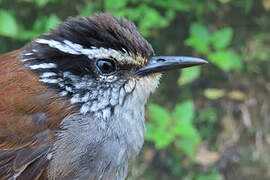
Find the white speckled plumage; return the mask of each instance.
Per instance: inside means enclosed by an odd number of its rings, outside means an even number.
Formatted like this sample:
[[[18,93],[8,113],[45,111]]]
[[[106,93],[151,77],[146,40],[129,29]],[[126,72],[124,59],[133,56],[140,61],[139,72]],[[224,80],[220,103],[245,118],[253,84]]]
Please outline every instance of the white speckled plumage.
[[[73,169],[76,173],[77,179],[94,179],[99,173],[103,172],[104,179],[109,180],[111,176],[116,180],[122,180],[126,177],[128,168],[128,163],[136,157],[143,146],[145,129],[144,120],[145,105],[148,97],[156,88],[159,82],[160,74],[158,74],[153,76],[140,79],[134,79],[128,82],[129,83],[128,88],[121,87],[123,88],[113,94],[109,93],[104,93],[103,100],[108,99],[112,97],[116,97],[118,103],[114,106],[108,106],[104,103],[100,102],[100,98],[94,101],[84,103],[81,108],[81,115],[72,116],[68,117],[63,121],[62,125],[65,131],[59,132],[58,136],[62,139],[55,144],[55,148],[62,149],[62,153],[58,152],[54,154],[54,158],[49,167],[52,176],[57,176],[59,168],[67,168],[64,164],[72,164]],[[99,163],[98,169],[94,166],[89,169],[85,168],[84,160],[80,159],[83,155],[86,159],[91,157],[87,155],[93,155],[93,152],[99,154],[97,158],[92,159],[93,163]],[[127,89],[130,93],[130,88],[134,89],[132,94],[128,94],[125,89]],[[103,171],[110,164],[111,171]],[[81,133],[77,133],[74,127],[81,129]],[[90,123],[88,117],[95,120],[94,122]],[[114,113],[111,115],[111,108],[114,108]],[[99,146],[100,143],[105,140],[107,142]],[[100,160],[105,157],[106,157],[106,161],[102,161]],[[126,94],[125,101],[121,100]],[[94,150],[88,147],[97,147]],[[80,120],[74,120],[79,118]],[[71,156],[73,158],[67,158]],[[120,171],[116,169],[122,169]]]

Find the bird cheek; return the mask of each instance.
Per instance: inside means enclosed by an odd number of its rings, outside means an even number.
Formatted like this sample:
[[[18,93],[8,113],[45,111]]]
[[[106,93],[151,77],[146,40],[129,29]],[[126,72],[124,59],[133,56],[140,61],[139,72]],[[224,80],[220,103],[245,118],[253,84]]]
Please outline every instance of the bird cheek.
[[[136,104],[142,105],[146,104],[148,98],[151,93],[154,92],[157,87],[159,83],[159,80],[161,76],[161,74],[152,74],[152,75],[141,77],[136,79],[135,82],[135,86],[133,92],[132,90],[132,95],[134,99],[134,101],[136,101],[141,102]]]
[[[126,93],[128,93],[132,92],[135,87],[136,82],[134,81],[136,80],[132,79],[130,80],[124,85],[124,89]]]
[[[159,85],[159,81],[162,75],[161,73],[156,73],[146,76],[140,78],[139,81],[140,83],[145,89],[149,94],[155,91],[155,90],[158,86]]]
[[[108,76],[100,75],[99,77],[99,81],[113,82],[117,80],[117,76],[112,75]]]

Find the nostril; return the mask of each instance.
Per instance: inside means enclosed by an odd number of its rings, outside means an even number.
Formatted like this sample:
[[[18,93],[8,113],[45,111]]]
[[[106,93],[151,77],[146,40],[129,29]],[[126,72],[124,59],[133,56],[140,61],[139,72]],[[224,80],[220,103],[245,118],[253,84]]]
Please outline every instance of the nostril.
[[[157,62],[164,62],[166,60],[164,59],[160,58],[155,61]]]

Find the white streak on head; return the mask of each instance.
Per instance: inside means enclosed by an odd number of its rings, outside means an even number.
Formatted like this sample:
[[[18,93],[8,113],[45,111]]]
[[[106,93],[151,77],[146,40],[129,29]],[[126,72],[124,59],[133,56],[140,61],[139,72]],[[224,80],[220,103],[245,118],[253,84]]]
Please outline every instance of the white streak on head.
[[[120,62],[124,62],[128,61],[130,62],[134,62],[133,58],[125,51],[125,53],[122,53],[114,49],[108,48],[110,49],[108,49],[101,47],[100,48],[90,49],[84,49],[83,54],[87,55],[90,59],[93,58],[99,59],[104,58],[108,58],[112,57]]]
[[[46,44],[49,46],[65,53],[79,55],[84,55],[88,56],[89,59],[98,58],[96,59],[104,58],[108,58],[112,57],[118,60],[119,61],[125,62],[127,61],[134,62],[133,58],[132,58],[126,50],[122,50],[125,52],[120,52],[114,49],[109,48],[107,49],[102,47],[98,48],[91,46],[92,47],[88,49],[83,47],[82,45],[71,42],[72,41],[65,40],[62,42],[61,42],[54,40],[41,39],[37,39],[36,42],[40,44]]]
[[[24,62],[31,60],[34,60],[36,58],[24,58],[20,60]]]
[[[28,56],[33,55],[33,53],[26,53],[23,55]]]
[[[56,64],[52,63],[41,63],[43,64],[31,65],[29,67],[34,70],[37,69],[47,69],[56,68],[57,67]]]
[[[53,76],[56,76],[58,74],[51,72],[46,72],[44,73],[39,77],[44,78],[45,78]]]
[[[40,80],[41,82],[54,84],[60,82],[56,79],[49,79],[45,78]]]
[[[73,48],[78,47],[76,46],[74,47],[69,45],[69,44],[64,43],[54,40],[41,39],[37,39],[36,42],[40,44],[46,44],[51,47],[54,48],[55,48],[61,51],[69,54],[73,54],[77,55],[81,54],[80,52],[76,51],[77,50]]]
[[[65,41],[63,42],[71,48],[75,50],[80,52],[83,48],[80,44],[77,44],[67,40],[63,40]]]

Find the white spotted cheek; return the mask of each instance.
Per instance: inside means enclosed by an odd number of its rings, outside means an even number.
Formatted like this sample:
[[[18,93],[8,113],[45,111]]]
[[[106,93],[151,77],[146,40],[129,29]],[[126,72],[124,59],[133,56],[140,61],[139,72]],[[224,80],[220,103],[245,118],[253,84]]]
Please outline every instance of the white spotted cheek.
[[[108,76],[100,75],[99,77],[99,81],[111,82],[115,82],[117,80],[117,76],[112,75]]]
[[[148,98],[150,94],[154,92],[157,87],[158,87],[160,78],[161,78],[161,74],[159,73],[152,75],[143,77],[138,79],[131,79],[120,89],[119,96],[119,103],[121,106],[124,102],[126,96],[132,96],[129,98],[133,99],[131,101],[133,104],[133,102],[138,104],[142,103],[142,105],[146,103]]]

